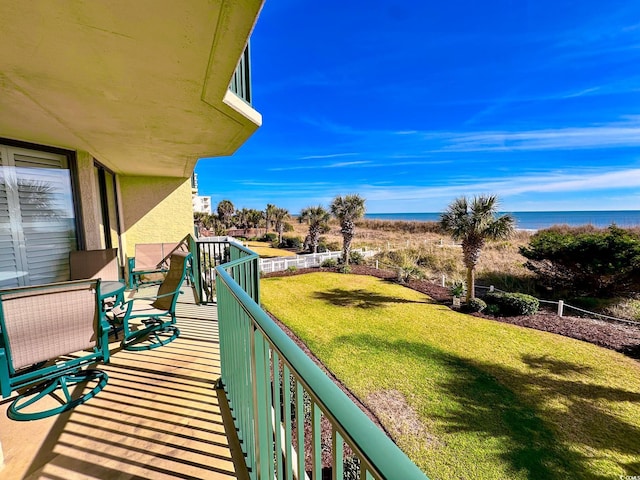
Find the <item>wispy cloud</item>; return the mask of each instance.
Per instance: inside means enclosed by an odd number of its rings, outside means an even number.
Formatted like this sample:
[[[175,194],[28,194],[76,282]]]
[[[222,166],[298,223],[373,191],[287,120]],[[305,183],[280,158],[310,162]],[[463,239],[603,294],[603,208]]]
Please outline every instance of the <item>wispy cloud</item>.
[[[451,179],[448,185],[440,186],[405,186],[389,187],[363,186],[361,190],[363,195],[370,201],[407,200],[450,199],[463,194],[472,195],[487,193],[497,193],[502,199],[522,194],[541,193],[592,192],[613,189],[637,188],[640,183],[640,168],[606,172],[597,169],[576,173],[567,173],[557,172],[544,175],[522,175],[502,178],[497,180],[488,180],[484,179],[476,181],[470,178]]]
[[[502,151],[582,149],[632,147],[640,146],[640,122],[635,120],[631,122],[619,122],[610,124],[590,126],[519,131],[482,131],[466,133],[448,133],[444,132],[425,134],[425,140],[442,142],[441,146],[434,148],[433,152],[463,152]]]
[[[339,168],[343,168],[355,166],[361,166],[371,163],[368,161],[363,161],[339,162],[322,165],[318,164],[308,165],[299,165],[283,167],[276,167],[268,169],[270,171],[283,171],[306,170],[318,170]]]
[[[302,160],[311,159],[319,159],[332,158],[350,156],[354,156],[359,154],[357,153],[337,153],[333,154],[317,155],[312,155],[301,157]]]

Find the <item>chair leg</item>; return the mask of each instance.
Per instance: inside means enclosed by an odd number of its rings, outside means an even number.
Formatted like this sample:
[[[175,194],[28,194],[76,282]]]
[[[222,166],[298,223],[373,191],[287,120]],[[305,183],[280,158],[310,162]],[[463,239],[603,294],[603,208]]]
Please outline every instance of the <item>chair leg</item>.
[[[8,418],[19,421],[25,421],[41,419],[67,411],[87,401],[95,396],[106,386],[108,379],[106,372],[95,369],[87,369],[68,373],[56,378],[40,384],[20,395],[12,402],[7,411]],[[45,397],[50,395],[61,404],[57,407],[39,411],[29,408]],[[94,386],[90,391],[79,397],[74,399],[69,389],[76,384],[94,382]]]
[[[175,321],[164,322],[159,319],[153,318],[142,320],[142,324],[147,325],[143,329],[131,332],[125,332],[122,344],[123,349],[130,351],[142,351],[154,349],[167,344],[179,337],[180,333],[178,328],[172,325]]]

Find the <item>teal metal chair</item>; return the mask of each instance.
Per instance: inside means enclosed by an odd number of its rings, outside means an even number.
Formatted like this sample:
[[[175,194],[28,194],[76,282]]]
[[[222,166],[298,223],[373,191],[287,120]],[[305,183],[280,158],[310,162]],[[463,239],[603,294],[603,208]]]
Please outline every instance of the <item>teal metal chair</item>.
[[[191,267],[192,256],[190,252],[176,251],[170,255],[169,269],[156,294],[152,296],[132,298],[112,310],[114,324],[120,324],[123,331],[122,347],[127,350],[148,350],[165,345],[179,337],[179,329],[175,326],[176,320],[175,311],[180,289]]]
[[[110,354],[108,340],[109,326],[102,309],[100,294],[100,280],[83,280],[17,288],[0,291],[0,392],[5,399],[17,391],[18,395],[11,403],[7,412],[9,417],[15,420],[32,420],[48,417],[71,409],[95,396],[107,383],[108,377],[105,372],[92,368],[84,368],[100,362],[108,363]],[[60,405],[51,408],[52,399],[44,400],[50,396]]]

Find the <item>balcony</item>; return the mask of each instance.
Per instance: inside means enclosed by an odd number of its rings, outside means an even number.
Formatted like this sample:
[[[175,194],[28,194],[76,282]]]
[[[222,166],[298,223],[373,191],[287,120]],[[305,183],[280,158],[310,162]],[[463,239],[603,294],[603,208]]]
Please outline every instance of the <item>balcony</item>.
[[[249,44],[247,44],[236,69],[232,77],[229,89],[248,104],[251,105],[251,84],[250,61],[250,49]]]
[[[227,478],[254,479],[320,479],[331,470],[333,478],[344,478],[349,467],[362,479],[426,479],[423,473],[392,443],[259,307],[258,255],[231,241],[208,241],[191,243],[192,251],[200,261],[195,272],[197,286],[206,285],[215,268],[217,305],[197,305],[188,287],[177,308],[180,338],[161,348],[143,352],[120,351],[118,341],[114,339],[111,363],[102,367],[109,375],[109,383],[99,395],[66,414],[32,422],[13,422],[4,415],[9,401],[1,402],[0,434],[6,463],[0,474],[5,479],[31,478],[64,479],[86,478],[221,479]]]

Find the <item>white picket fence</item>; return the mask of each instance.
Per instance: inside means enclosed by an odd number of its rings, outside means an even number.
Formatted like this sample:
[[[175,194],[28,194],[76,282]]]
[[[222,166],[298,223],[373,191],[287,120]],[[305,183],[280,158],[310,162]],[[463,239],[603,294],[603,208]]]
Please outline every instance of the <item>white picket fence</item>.
[[[304,268],[319,267],[326,259],[340,259],[342,255],[341,251],[327,252],[312,254],[299,255],[288,257],[265,258],[260,260],[260,270],[264,273],[269,273],[281,271],[285,271],[292,267],[299,269]],[[354,249],[352,251],[362,254],[364,258],[369,258],[374,256],[378,252],[374,250]]]

